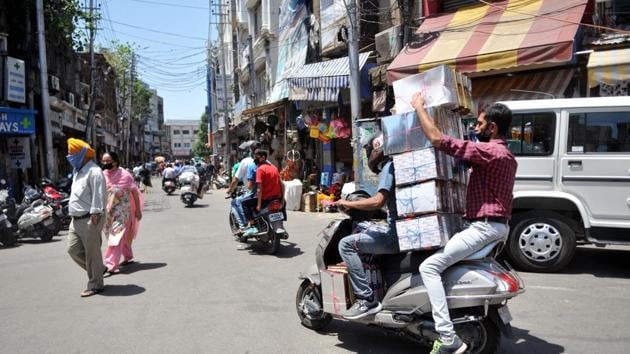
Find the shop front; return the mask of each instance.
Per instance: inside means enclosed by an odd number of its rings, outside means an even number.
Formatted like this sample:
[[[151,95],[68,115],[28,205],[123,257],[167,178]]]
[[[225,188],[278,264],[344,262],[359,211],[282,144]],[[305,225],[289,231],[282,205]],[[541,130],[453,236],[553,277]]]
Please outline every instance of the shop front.
[[[628,96],[630,93],[630,48],[616,49],[591,52],[587,66],[588,70],[588,85],[592,96],[599,96],[603,97],[610,96]]]
[[[20,198],[22,187],[25,183],[33,183],[34,174],[32,169],[36,168],[38,162],[34,153],[35,121],[36,111],[24,109],[19,109],[2,106],[0,106],[0,152],[3,157],[0,161],[0,179],[4,179],[8,182],[10,195]]]

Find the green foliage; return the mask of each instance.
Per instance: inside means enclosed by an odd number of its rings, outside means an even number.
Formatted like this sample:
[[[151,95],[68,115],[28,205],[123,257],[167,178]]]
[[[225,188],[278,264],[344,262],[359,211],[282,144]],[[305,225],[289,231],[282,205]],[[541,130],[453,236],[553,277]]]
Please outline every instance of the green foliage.
[[[198,135],[197,139],[193,147],[193,154],[199,156],[204,157],[208,156],[212,154],[212,149],[208,147],[208,116],[206,112],[204,112],[201,117],[201,120],[199,128]]]
[[[46,0],[44,3],[44,14],[47,37],[59,44],[71,47],[81,51],[85,48],[88,36],[87,31],[91,28],[95,28],[100,17],[96,11],[92,16],[87,12],[82,9],[79,0]]]
[[[141,119],[145,116],[151,113],[150,102],[151,96],[152,98],[152,93],[149,89],[146,84],[136,79],[134,81],[134,89],[132,95],[132,106],[133,118],[137,119]]]

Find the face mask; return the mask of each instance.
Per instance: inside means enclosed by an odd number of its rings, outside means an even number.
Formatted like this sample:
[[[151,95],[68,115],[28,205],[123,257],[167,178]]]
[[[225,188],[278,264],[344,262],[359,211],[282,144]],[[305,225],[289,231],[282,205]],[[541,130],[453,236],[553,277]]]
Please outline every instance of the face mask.
[[[102,167],[103,170],[109,170],[113,168],[113,163],[109,163],[107,164],[103,164]]]
[[[66,157],[68,161],[74,169],[76,171],[80,170],[82,166],[87,152],[87,148],[85,146],[82,150],[75,154],[71,154]]]
[[[487,127],[489,124],[490,123],[486,123],[486,129],[483,130],[476,134],[477,139],[481,142],[489,142],[491,138],[491,133]]]

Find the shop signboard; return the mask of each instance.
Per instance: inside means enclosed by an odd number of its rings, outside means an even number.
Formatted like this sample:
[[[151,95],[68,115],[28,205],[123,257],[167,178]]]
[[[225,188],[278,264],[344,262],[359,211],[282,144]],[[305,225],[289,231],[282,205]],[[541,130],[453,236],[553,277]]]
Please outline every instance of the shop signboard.
[[[10,167],[14,169],[31,168],[30,143],[30,137],[13,137],[8,140],[9,154],[9,159]]]
[[[20,109],[16,109],[5,107],[0,107],[0,135],[30,135],[35,133],[35,123],[34,116],[36,111]]]
[[[25,64],[23,60],[10,57],[6,57],[4,91],[6,96],[4,100],[19,103],[26,103],[25,84]]]
[[[320,41],[321,51],[324,53],[335,48],[344,43],[338,40],[338,34],[342,27],[349,27],[347,11],[343,0],[321,0],[320,3],[321,29],[321,37]]]

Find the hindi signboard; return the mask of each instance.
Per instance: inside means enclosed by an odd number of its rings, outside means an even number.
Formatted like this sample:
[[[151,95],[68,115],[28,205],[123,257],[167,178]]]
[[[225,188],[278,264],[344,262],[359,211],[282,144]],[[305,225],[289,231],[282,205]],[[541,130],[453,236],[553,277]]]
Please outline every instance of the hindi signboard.
[[[30,143],[30,137],[14,137],[9,139],[9,159],[10,167],[14,169],[31,168]]]
[[[4,98],[8,101],[19,103],[26,103],[25,84],[25,64],[23,60],[10,57],[6,57],[5,72],[5,83],[4,90],[6,97]]]

